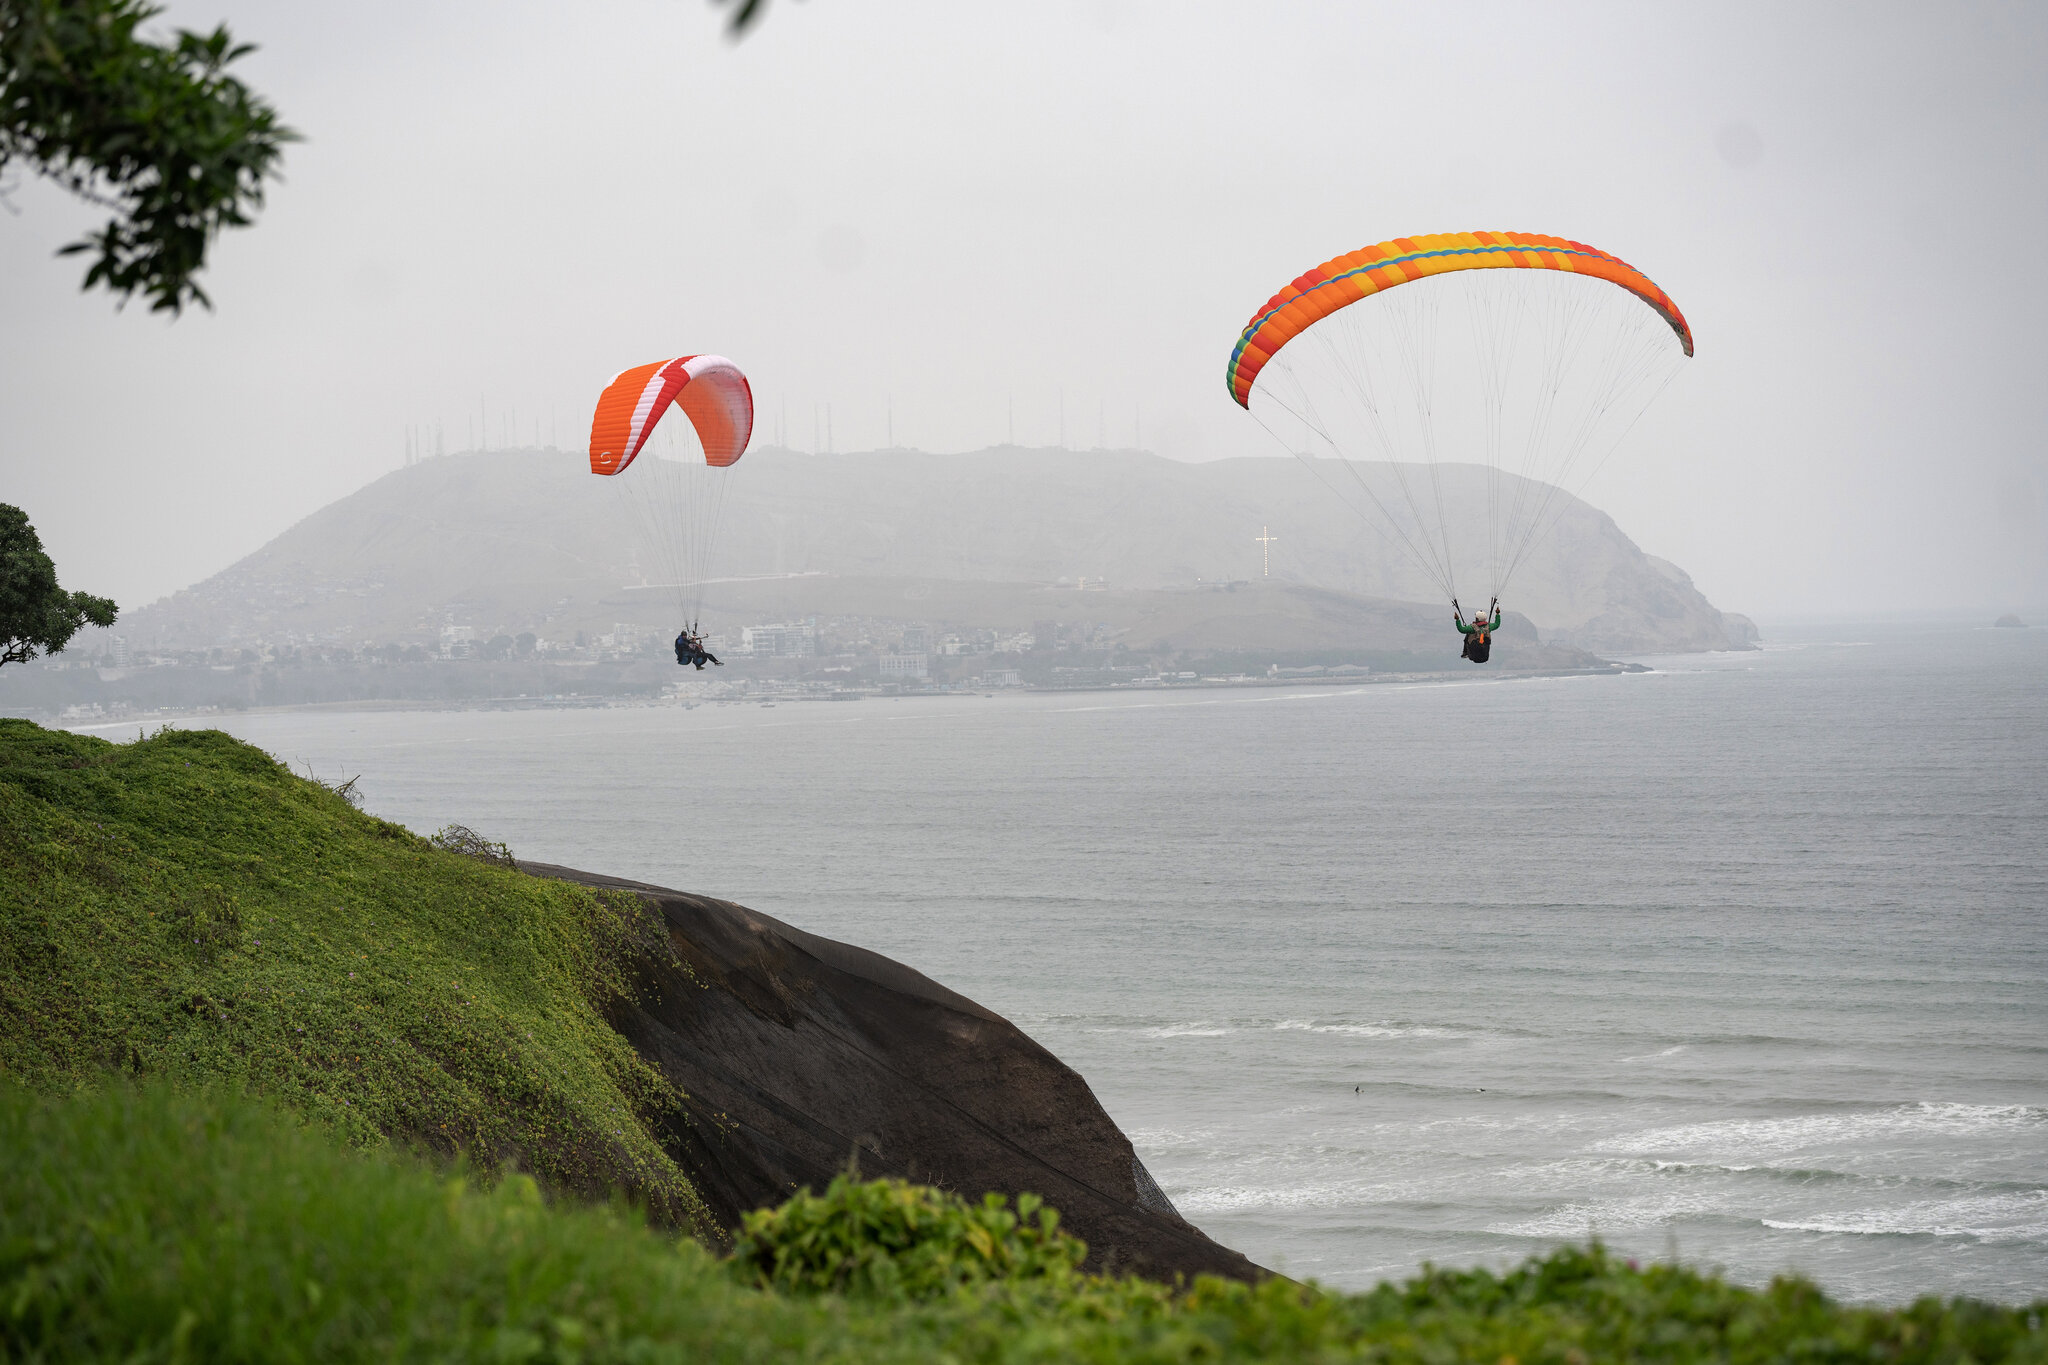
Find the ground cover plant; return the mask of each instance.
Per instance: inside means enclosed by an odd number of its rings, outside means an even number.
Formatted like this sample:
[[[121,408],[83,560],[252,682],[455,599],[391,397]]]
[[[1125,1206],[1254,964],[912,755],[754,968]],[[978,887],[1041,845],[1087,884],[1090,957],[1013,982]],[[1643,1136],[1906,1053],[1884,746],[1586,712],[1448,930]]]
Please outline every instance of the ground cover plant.
[[[1078,1274],[1078,1252],[1041,1208],[1005,1220],[1003,1206],[887,1182],[838,1181],[824,1194],[751,1221],[740,1252],[727,1261],[616,1206],[547,1205],[533,1181],[515,1176],[486,1189],[406,1154],[351,1148],[325,1127],[246,1099],[176,1087],[117,1083],[55,1099],[0,1082],[0,1360],[472,1360],[514,1361],[1372,1361],[1398,1365],[1469,1361],[1570,1365],[1599,1361],[2034,1362],[2048,1360],[2041,1310],[1930,1300],[1899,1310],[1843,1308],[1796,1279],[1752,1292],[1676,1266],[1631,1267],[1594,1248],[1569,1248],[1505,1274],[1438,1271],[1361,1295],[1330,1294],[1277,1278],[1256,1286],[1204,1279],[1187,1288]],[[965,1274],[938,1268],[964,1257],[989,1268]]]
[[[603,1019],[604,1003],[625,987],[626,951],[659,951],[665,940],[636,901],[521,874],[497,857],[464,856],[357,810],[346,792],[293,773],[269,756],[220,732],[166,730],[124,745],[0,718],[0,1075],[48,1092],[93,1082],[108,1071],[259,1091],[366,1147],[394,1139],[447,1156],[465,1153],[487,1177],[509,1160],[550,1187],[596,1196],[624,1188],[664,1221],[707,1228],[695,1191],[649,1130],[678,1120],[678,1096]]]

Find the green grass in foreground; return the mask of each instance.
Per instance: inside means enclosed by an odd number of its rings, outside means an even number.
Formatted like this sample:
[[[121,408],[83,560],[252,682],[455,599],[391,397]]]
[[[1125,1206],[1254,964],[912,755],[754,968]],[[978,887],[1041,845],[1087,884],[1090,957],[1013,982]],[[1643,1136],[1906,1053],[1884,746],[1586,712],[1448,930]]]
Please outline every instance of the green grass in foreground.
[[[385,1360],[602,1361],[1338,1361],[1574,1365],[1590,1362],[2040,1362],[2048,1359],[2041,1311],[1928,1299],[1897,1312],[1842,1308],[1796,1279],[1751,1292],[1678,1267],[1631,1268],[1595,1248],[1565,1250],[1506,1274],[1435,1272],[1361,1295],[1326,1294],[1278,1279],[1253,1287],[1204,1279],[1188,1290],[1080,1275],[1074,1248],[1041,1209],[1022,1217],[899,1184],[850,1182],[751,1220],[734,1259],[721,1262],[694,1242],[653,1233],[620,1208],[548,1207],[524,1177],[482,1192],[401,1155],[356,1151],[272,1108],[162,1086],[107,1088],[51,1100],[0,1082],[0,1360],[256,1361]]]
[[[695,1191],[653,1135],[679,1121],[678,1095],[604,1020],[604,1006],[622,990],[625,949],[666,944],[633,897],[608,897],[437,848],[403,828],[360,813],[340,794],[221,732],[168,730],[122,745],[0,718],[0,1075],[48,1093],[98,1083],[108,1071],[259,1092],[367,1147],[392,1139],[445,1156],[464,1154],[488,1177],[511,1161],[552,1188],[597,1198],[622,1189],[665,1222],[709,1226]]]

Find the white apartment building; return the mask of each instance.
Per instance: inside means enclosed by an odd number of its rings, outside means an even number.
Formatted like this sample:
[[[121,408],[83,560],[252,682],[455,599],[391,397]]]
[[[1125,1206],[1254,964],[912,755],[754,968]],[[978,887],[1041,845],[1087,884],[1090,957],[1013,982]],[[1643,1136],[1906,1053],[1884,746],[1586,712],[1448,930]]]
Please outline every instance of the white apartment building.
[[[738,653],[762,657],[813,657],[816,653],[816,633],[814,621],[769,624],[742,628]]]

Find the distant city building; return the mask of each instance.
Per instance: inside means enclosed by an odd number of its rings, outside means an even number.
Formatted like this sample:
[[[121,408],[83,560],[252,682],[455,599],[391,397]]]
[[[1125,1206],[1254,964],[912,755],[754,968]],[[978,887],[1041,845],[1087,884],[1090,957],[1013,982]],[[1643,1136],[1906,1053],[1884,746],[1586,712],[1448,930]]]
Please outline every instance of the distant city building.
[[[467,657],[473,653],[475,632],[472,626],[443,626],[439,635],[439,648],[443,657],[452,658]]]
[[[994,653],[1023,653],[1031,651],[1036,646],[1037,637],[1029,632],[1023,632],[1012,635],[1000,637],[994,641]]]
[[[1021,687],[1023,682],[1019,669],[985,669],[981,676],[983,685],[991,687]]]
[[[124,668],[130,666],[131,654],[128,642],[124,636],[114,635],[110,637],[107,653],[111,667]]]
[[[930,652],[930,632],[925,624],[913,624],[905,627],[902,639],[901,652],[905,654],[922,654]]]
[[[816,634],[815,621],[772,624],[743,628],[738,653],[761,657],[813,657],[816,652]]]
[[[924,652],[910,653],[883,654],[878,657],[879,676],[886,681],[900,681],[908,679],[923,679],[928,677],[928,657]]]

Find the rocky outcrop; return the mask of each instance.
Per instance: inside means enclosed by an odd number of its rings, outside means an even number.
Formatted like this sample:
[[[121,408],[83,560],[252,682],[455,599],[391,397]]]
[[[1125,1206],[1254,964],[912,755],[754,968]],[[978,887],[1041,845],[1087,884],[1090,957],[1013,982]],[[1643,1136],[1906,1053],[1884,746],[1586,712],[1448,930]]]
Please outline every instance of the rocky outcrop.
[[[1587,577],[1582,581],[1590,615],[1566,625],[1544,627],[1544,639],[1599,653],[1679,653],[1755,648],[1754,640],[1742,638],[1742,626],[1732,626],[1730,616],[1713,608],[1683,569],[1656,556],[1640,555],[1641,562],[1653,572],[1644,574],[1615,563],[1602,578]],[[1744,619],[1752,636],[1755,627]]]
[[[686,1096],[684,1116],[659,1135],[720,1222],[730,1230],[749,1209],[779,1202],[801,1187],[819,1189],[852,1162],[866,1175],[896,1175],[974,1197],[986,1191],[1041,1194],[1090,1248],[1090,1268],[1130,1271],[1161,1279],[1209,1273],[1249,1280],[1263,1272],[1241,1255],[1212,1241],[1180,1217],[1080,1076],[1001,1017],[886,956],[810,934],[734,903],[551,865],[520,863],[528,873],[634,893],[660,912],[674,959],[651,953],[635,963],[637,998],[615,1008],[612,1024]]]

